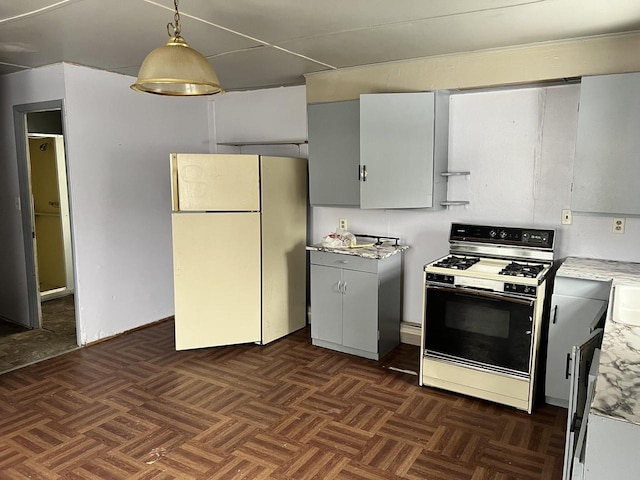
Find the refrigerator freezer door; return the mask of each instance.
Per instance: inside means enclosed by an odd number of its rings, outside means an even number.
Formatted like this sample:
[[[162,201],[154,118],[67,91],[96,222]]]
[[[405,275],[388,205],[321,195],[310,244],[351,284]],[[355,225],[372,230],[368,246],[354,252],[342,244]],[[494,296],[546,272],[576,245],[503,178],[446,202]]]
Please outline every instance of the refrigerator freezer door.
[[[180,350],[261,341],[261,264],[260,241],[260,213],[172,213],[174,269],[175,317],[176,349]]]
[[[196,154],[172,154],[173,198],[173,211],[260,211],[259,175],[259,157],[255,155],[218,155]]]

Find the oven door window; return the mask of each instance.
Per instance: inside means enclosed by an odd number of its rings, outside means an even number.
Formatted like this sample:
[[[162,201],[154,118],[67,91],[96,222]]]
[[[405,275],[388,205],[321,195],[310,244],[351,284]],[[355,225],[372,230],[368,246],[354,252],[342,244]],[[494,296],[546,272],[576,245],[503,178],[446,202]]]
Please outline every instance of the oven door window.
[[[465,291],[449,288],[427,288],[425,327],[425,348],[428,352],[454,357],[461,361],[486,367],[490,369],[514,371],[526,374],[530,373],[530,362],[534,304],[533,300],[529,300],[475,291]]]

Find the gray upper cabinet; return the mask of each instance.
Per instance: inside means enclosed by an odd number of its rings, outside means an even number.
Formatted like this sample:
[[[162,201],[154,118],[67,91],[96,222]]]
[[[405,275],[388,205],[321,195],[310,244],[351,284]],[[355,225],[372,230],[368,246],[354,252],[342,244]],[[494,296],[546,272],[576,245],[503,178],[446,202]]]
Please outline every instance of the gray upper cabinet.
[[[360,203],[359,178],[360,146],[360,113],[358,100],[350,101],[308,105],[309,182],[310,205],[341,206],[359,207]]]
[[[360,96],[360,162],[363,173],[360,189],[362,208],[440,208],[440,202],[446,200],[446,179],[439,174],[447,170],[449,98],[447,92],[418,92],[420,93],[369,94]]]
[[[640,215],[640,191],[637,186],[640,175],[640,92],[640,73],[618,74],[586,77],[582,79],[572,191],[572,209],[576,211],[607,214]]]
[[[446,179],[440,175],[447,170],[448,155],[449,92],[419,92],[413,93],[376,94],[361,95],[360,100],[308,105],[309,168],[309,192],[311,205],[352,206],[368,209],[441,208],[440,202],[446,201]]]

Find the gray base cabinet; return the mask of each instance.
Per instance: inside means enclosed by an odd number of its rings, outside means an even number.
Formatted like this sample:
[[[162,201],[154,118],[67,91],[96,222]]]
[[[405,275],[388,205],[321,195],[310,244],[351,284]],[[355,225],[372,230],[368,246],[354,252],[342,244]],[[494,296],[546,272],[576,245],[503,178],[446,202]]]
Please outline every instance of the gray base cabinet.
[[[311,260],[311,338],[314,345],[368,358],[378,360],[388,353],[399,344],[399,336],[401,301],[400,279],[401,271],[401,255],[397,254],[385,259],[371,259],[334,253],[311,251]]]
[[[606,312],[611,283],[607,282],[563,277],[556,277],[552,299],[551,314],[549,329],[545,384],[545,401],[550,404],[567,408],[569,402],[570,382],[569,370],[570,366],[570,358],[573,346],[581,344],[599,324]]]

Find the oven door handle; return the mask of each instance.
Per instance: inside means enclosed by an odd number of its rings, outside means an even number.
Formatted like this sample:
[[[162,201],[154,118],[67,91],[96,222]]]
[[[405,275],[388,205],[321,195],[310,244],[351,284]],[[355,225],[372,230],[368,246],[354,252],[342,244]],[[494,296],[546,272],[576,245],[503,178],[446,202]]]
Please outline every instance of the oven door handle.
[[[528,299],[512,296],[508,294],[500,294],[490,291],[485,291],[461,286],[454,288],[427,285],[427,289],[437,290],[454,294],[459,295],[482,297],[498,301],[505,301],[522,305],[533,306],[535,302],[535,299]]]

